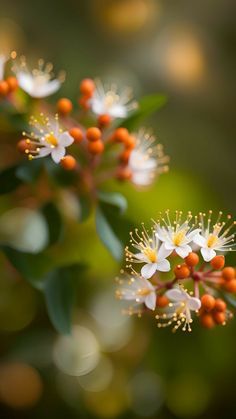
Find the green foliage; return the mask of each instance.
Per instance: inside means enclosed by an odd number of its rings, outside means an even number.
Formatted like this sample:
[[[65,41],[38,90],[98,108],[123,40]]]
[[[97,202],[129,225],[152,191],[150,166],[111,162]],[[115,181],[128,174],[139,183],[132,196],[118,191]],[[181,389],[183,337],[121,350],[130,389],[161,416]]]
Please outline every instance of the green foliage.
[[[18,166],[12,166],[0,172],[0,195],[2,194],[6,194],[11,192],[18,188],[22,183],[22,179],[18,178],[16,173]]]
[[[54,203],[50,202],[46,204],[45,204],[41,211],[45,218],[47,222],[49,235],[49,245],[51,245],[59,241],[62,235],[63,229],[63,223],[61,215],[58,209]]]

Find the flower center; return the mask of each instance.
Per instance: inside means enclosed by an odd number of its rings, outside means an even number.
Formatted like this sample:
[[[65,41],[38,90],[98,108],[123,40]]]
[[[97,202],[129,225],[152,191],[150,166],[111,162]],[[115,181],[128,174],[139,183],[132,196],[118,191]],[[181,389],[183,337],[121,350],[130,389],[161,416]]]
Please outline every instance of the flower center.
[[[157,258],[156,251],[153,249],[149,247],[148,247],[144,249],[143,249],[142,253],[150,260],[150,262],[154,263],[157,262]]]
[[[114,103],[116,103],[119,97],[119,96],[116,95],[112,92],[108,92],[105,97],[105,105],[108,109],[114,105]]]
[[[177,233],[176,233],[173,238],[173,241],[174,245],[178,246],[181,245],[181,244],[185,238],[186,234],[185,231],[181,231]]]
[[[151,289],[145,288],[141,288],[143,289],[138,289],[137,294],[139,296],[145,296],[149,295],[151,291],[149,290]]]
[[[56,147],[58,145],[58,141],[54,135],[52,134],[50,134],[46,136],[46,139],[47,143],[54,147]]]
[[[207,245],[209,248],[213,247],[216,243],[218,239],[218,237],[216,235],[212,234],[210,234],[207,241]]]

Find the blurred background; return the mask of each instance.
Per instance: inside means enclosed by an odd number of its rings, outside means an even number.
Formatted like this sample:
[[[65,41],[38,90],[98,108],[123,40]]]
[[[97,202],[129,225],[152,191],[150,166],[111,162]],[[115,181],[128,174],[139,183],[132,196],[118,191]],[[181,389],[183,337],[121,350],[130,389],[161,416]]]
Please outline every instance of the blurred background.
[[[235,35],[235,0],[178,0],[46,0],[34,1],[0,0],[0,50],[17,50],[19,54],[25,54],[33,64],[40,57],[53,62],[57,71],[66,69],[67,79],[58,95],[77,99],[80,80],[84,77],[100,77],[103,81],[118,80],[120,85],[131,85],[137,98],[149,93],[164,92],[168,97],[168,104],[145,124],[151,126],[171,158],[171,170],[146,191],[138,192],[131,186],[113,184],[113,190],[119,190],[127,196],[129,203],[128,215],[134,223],[147,222],[161,210],[168,208],[196,211],[210,209],[235,213],[236,206],[235,191]],[[0,255],[0,418],[35,419],[53,414],[57,418],[133,418],[144,417],[161,419],[184,418],[235,418],[236,328],[235,319],[225,327],[218,327],[210,331],[201,330],[196,321],[191,334],[171,334],[169,330],[158,330],[152,318],[136,319],[122,316],[120,303],[114,301],[114,279],[120,268],[96,238],[92,219],[80,226],[75,221],[76,205],[65,190],[61,202],[64,209],[69,215],[68,228],[62,243],[53,247],[50,251],[54,258],[67,263],[85,261],[91,264],[89,276],[81,279],[78,298],[78,309],[74,314],[73,334],[69,337],[57,336],[49,322],[41,295],[32,289]],[[0,197],[0,212],[14,207],[14,202],[9,198]],[[0,158],[1,168],[7,163]],[[26,234],[32,237],[32,230]]]

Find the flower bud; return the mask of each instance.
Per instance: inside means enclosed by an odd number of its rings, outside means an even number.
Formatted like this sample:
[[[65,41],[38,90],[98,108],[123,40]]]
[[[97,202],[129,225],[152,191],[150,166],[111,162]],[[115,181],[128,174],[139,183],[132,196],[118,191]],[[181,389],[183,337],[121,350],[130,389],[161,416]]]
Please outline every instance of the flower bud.
[[[223,268],[225,263],[225,259],[223,255],[217,255],[219,256],[215,256],[211,261],[212,262],[210,262],[213,269],[218,270]]]
[[[169,299],[164,295],[159,295],[161,296],[157,296],[157,298],[156,303],[157,307],[162,308],[166,307],[169,303]]]
[[[62,167],[66,170],[71,171],[69,170],[74,170],[76,166],[76,161],[74,157],[70,155],[69,155],[65,156],[65,157],[61,159],[60,163]]]
[[[96,127],[92,127],[87,130],[86,135],[87,139],[92,142],[95,142],[101,139],[102,134],[100,129]]]
[[[102,128],[104,128],[110,125],[111,121],[111,119],[110,115],[106,114],[102,115],[101,114],[98,118],[98,125]]]
[[[224,285],[224,289],[227,291],[231,293],[235,293],[236,291],[236,279],[230,279],[232,280],[225,281]]]
[[[225,280],[227,280],[227,281],[235,278],[235,271],[233,267],[225,267],[222,272],[222,275]]]
[[[215,322],[220,325],[223,325],[225,323],[226,317],[224,312],[215,312],[214,314],[213,312],[213,317]]]
[[[174,270],[175,275],[177,279],[184,279],[189,277],[190,275],[190,271],[187,265],[185,264],[181,264],[183,265],[177,265]]]
[[[62,115],[66,115],[70,113],[72,111],[73,107],[72,103],[69,99],[65,98],[61,98],[57,103],[57,108],[58,112]]]
[[[95,84],[93,80],[88,78],[84,79],[83,79],[80,84],[80,90],[81,94],[88,97],[92,97],[93,94],[95,89]]]
[[[186,264],[190,267],[192,267],[196,266],[199,262],[199,258],[198,254],[194,252],[190,252],[188,256],[185,259]]]
[[[215,298],[209,294],[204,294],[201,299],[202,307],[207,311],[211,311],[215,306]]]
[[[94,155],[96,155],[101,154],[104,150],[104,145],[102,141],[100,140],[96,140],[98,141],[89,142],[88,147],[89,152]]]
[[[200,317],[200,321],[203,327],[208,328],[206,329],[210,329],[214,327],[215,323],[213,318],[211,314],[206,313],[204,314]]]
[[[73,127],[69,130],[69,134],[74,138],[74,142],[76,143],[80,143],[83,139],[84,136],[82,130],[78,127]]]
[[[215,304],[214,309],[215,310],[219,312],[223,312],[225,311],[227,306],[226,305],[225,301],[223,301],[223,300],[219,298],[215,300]]]

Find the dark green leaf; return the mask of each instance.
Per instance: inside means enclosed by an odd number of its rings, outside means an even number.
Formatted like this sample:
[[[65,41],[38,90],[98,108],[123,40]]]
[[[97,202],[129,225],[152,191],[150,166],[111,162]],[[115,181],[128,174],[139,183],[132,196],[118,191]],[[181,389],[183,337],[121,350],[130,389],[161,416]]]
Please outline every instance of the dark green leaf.
[[[9,193],[13,191],[19,187],[17,186],[20,186],[22,182],[22,180],[17,177],[16,172],[18,166],[12,166],[0,172],[0,194],[4,194]]]
[[[74,266],[65,267],[58,269],[53,272],[48,274],[46,281],[44,283],[44,291],[48,312],[50,318],[52,323],[58,332],[64,334],[69,334],[71,330],[71,322],[72,310],[76,300],[76,292],[79,280],[81,275],[85,269],[85,265],[72,265]]]
[[[123,253],[123,248],[122,244],[115,234],[113,229],[106,216],[105,212],[101,206],[98,206],[96,210],[96,216],[95,214],[96,223],[96,227],[98,235],[104,244],[108,249],[116,260],[120,261],[122,259]]]
[[[49,243],[50,245],[60,240],[60,238],[62,234],[63,228],[63,224],[61,215],[58,209],[54,203],[50,202],[49,202],[41,210],[46,220],[48,226],[49,238]]]
[[[91,201],[89,197],[90,196],[84,195],[80,195],[79,198],[80,213],[79,218],[80,222],[82,222],[86,220],[89,216],[91,212]]]
[[[115,193],[100,191],[98,194],[99,201],[103,202],[104,203],[109,204],[118,208],[120,213],[124,213],[126,211],[127,207],[127,201],[125,197],[121,194],[119,193]]]
[[[236,298],[230,294],[227,293],[223,293],[222,291],[222,295],[225,300],[232,306],[235,308],[236,308]]]
[[[24,182],[31,183],[35,182],[38,178],[42,167],[42,163],[39,158],[31,161],[26,161],[19,165],[16,169],[16,174],[17,178]]]
[[[151,94],[153,95],[144,96],[144,97],[140,99],[138,109],[129,117],[120,124],[120,126],[125,127],[130,130],[132,130],[136,128],[142,121],[144,119],[149,116],[153,113],[157,111],[163,106],[164,106],[167,101],[167,99],[165,95],[159,94]]]

